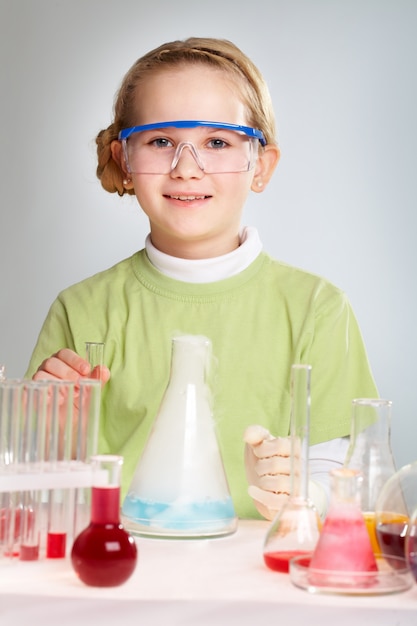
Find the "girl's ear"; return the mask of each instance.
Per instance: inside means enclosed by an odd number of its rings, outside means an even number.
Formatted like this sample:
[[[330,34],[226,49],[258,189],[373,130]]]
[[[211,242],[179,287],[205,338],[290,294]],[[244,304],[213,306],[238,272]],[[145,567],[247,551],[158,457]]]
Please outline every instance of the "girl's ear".
[[[124,175],[123,187],[128,190],[133,188],[133,184],[131,180],[129,172],[128,172],[125,159],[120,141],[115,140],[111,142],[111,152],[113,160],[115,161],[122,171]]]
[[[255,171],[251,187],[252,190],[258,193],[263,191],[267,185],[278,163],[280,156],[280,151],[277,145],[267,144],[263,149],[258,156],[255,168]]]

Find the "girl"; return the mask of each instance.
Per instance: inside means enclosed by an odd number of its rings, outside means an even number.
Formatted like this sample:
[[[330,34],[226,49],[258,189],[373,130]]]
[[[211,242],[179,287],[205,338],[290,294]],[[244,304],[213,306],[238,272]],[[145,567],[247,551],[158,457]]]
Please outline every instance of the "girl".
[[[98,177],[107,192],[133,195],[149,219],[150,229],[143,249],[118,264],[63,291],[52,305],[43,326],[26,375],[38,379],[76,379],[89,374],[89,366],[83,357],[85,341],[105,341],[107,367],[101,372],[103,387],[99,450],[124,455],[123,495],[127,491],[169,377],[171,340],[174,331],[208,336],[217,360],[216,418],[222,455],[237,515],[244,519],[261,515],[271,520],[289,492],[288,441],[290,413],[288,388],[292,363],[310,363],[313,383],[310,442],[311,494],[322,514],[326,508],[326,477],[333,464],[343,463],[350,426],[351,400],[356,397],[375,397],[376,389],[357,322],[345,294],[324,279],[275,260],[264,251],[256,228],[241,226],[242,211],[249,192],[261,193],[266,187],[279,161],[274,115],[267,86],[255,65],[231,41],[194,38],[165,44],[141,57],[125,75],[115,102],[113,123],[97,135]]]

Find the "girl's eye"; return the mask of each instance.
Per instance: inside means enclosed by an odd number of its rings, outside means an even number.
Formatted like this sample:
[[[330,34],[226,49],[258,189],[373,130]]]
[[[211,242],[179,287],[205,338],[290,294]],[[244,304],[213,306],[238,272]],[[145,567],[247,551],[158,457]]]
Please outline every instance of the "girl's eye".
[[[150,143],[151,145],[156,147],[157,148],[161,148],[172,147],[172,144],[169,140],[165,138],[155,138],[157,139],[153,139]]]
[[[208,144],[209,147],[215,149],[221,149],[227,147],[228,144],[222,139],[216,138],[209,141]]]

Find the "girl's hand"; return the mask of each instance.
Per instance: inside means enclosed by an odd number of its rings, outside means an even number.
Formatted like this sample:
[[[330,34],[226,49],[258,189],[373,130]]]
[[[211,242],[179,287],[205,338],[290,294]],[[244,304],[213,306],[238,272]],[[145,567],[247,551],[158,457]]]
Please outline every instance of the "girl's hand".
[[[247,478],[249,485],[248,493],[252,498],[259,514],[271,521],[288,500],[290,493],[290,461],[291,445],[289,437],[272,437],[268,430],[261,426],[254,425],[247,428],[244,435],[245,447],[245,466]]]
[[[110,370],[105,366],[97,366],[92,372],[90,366],[87,360],[83,358],[73,351],[65,347],[43,361],[33,376],[33,380],[62,380],[77,381],[82,377],[88,377],[100,379],[103,385],[110,379]]]

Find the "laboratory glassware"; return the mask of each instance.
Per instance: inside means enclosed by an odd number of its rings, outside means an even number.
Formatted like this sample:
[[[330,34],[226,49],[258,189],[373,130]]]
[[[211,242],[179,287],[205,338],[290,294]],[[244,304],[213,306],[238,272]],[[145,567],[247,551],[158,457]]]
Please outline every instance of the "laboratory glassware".
[[[45,461],[46,421],[49,385],[48,381],[37,381],[29,380],[23,382],[20,434],[20,455],[21,471],[32,472],[41,472]],[[43,521],[42,490],[33,488],[22,491],[21,530],[20,539],[19,558],[24,561],[37,560],[40,554],[41,536]]]
[[[86,354],[86,358],[90,365],[91,369],[90,375],[92,374],[96,368],[100,368],[103,366],[104,356],[104,350],[105,346],[104,342],[94,342],[86,341],[85,344]]]
[[[76,389],[78,411],[75,416],[74,443],[73,457],[76,462],[81,464],[88,463],[91,456],[98,453],[98,442],[101,401],[101,389],[100,370],[103,366],[105,343],[88,341],[85,344],[85,356],[90,365],[90,372],[89,376],[80,380]],[[91,502],[91,490],[87,488],[76,488],[73,497],[74,512],[73,533],[74,538],[88,523]]]
[[[85,378],[79,380],[75,389],[77,396],[77,405],[74,413],[73,442],[72,456],[75,468],[84,466],[90,462],[90,457],[98,453],[98,440],[101,398],[101,381],[97,379]],[[74,514],[72,531],[74,537],[85,527],[89,519],[91,503],[91,490],[85,487],[75,489],[73,495]]]
[[[309,473],[308,466],[311,394],[311,365],[294,364],[291,369],[291,384],[290,388],[291,406],[290,426],[291,448],[290,468],[291,478],[291,485],[289,498],[275,517],[268,531],[264,542],[263,551],[264,562],[272,570],[288,573],[290,560],[294,557],[304,554],[309,554],[315,548],[320,534],[321,522],[318,512],[308,495]]]
[[[410,522],[405,540],[405,555],[406,559],[416,583],[417,583],[417,507],[411,517]]]
[[[359,470],[362,474],[363,479],[360,490],[360,507],[365,520],[375,555],[381,551],[376,533],[375,520],[375,508],[377,499],[383,487],[387,481],[396,471],[390,440],[390,431],[392,404],[390,400],[374,398],[359,398],[352,401],[351,427],[350,442],[345,461],[345,467]]]
[[[177,335],[172,338],[170,377],[150,434],[138,463],[122,508],[122,518],[127,529],[136,534],[163,537],[214,537],[233,533],[238,525],[217,438],[213,400],[213,391],[210,385],[212,358],[212,343],[207,337],[196,335]]]
[[[73,416],[74,394],[74,382],[66,380],[49,381],[49,394],[47,410],[46,443],[46,459],[51,469],[55,471],[69,470],[72,454]],[[68,489],[55,488],[49,490],[48,498],[46,558],[62,558],[66,557],[67,536],[71,529],[71,518],[70,493]]]
[[[19,461],[20,455],[20,436],[23,383],[22,379],[6,379],[0,382],[0,471],[5,474],[13,472]],[[6,557],[13,558],[19,555],[20,536],[22,505],[20,492],[14,491],[0,492],[0,536],[1,554]]]
[[[132,574],[137,564],[138,552],[135,540],[123,527],[120,517],[120,485],[123,457],[115,455],[94,455],[91,459],[93,478],[91,505],[91,517],[89,525],[76,537],[71,550],[71,563],[80,580],[89,586],[104,587],[118,586],[125,582]]]
[[[376,531],[381,552],[389,559],[389,557],[405,557],[405,541],[412,524],[411,520],[417,507],[417,460],[400,468],[385,484],[377,500],[375,513]]]
[[[360,506],[360,492],[363,476],[359,470],[343,468],[330,471],[331,485],[331,495],[329,507],[318,541],[310,562],[311,574],[310,581],[319,584],[328,584],[332,579],[332,572],[339,572],[337,579],[339,585],[357,585],[358,581],[354,576],[354,572],[374,572],[378,569],[370,538]],[[340,572],[346,572],[346,578],[340,577]]]

